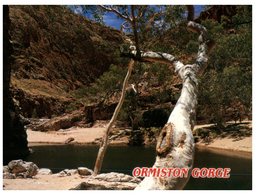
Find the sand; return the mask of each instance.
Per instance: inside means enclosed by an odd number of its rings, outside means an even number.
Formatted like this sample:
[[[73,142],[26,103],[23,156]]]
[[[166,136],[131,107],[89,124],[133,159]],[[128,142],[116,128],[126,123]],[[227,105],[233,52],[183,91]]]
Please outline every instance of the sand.
[[[57,174],[52,174],[54,175],[38,175],[34,177],[36,178],[30,179],[31,178],[25,179],[4,179],[3,182],[3,189],[6,190],[68,190],[75,187],[85,180],[79,175],[78,174],[69,176],[61,177],[57,176]]]
[[[232,138],[218,138],[214,140],[210,143],[208,144],[202,143],[198,143],[195,145],[202,147],[217,149],[228,150],[246,152],[252,152],[252,136],[248,137],[245,137],[239,140]]]
[[[67,139],[72,137],[75,140],[70,143],[77,144],[97,144],[96,140],[100,139],[103,135],[106,128],[102,127],[84,128],[74,127],[67,130],[55,131],[45,132],[33,131],[29,129],[27,131],[29,146],[35,145],[50,144],[64,144]],[[111,144],[127,144],[129,140],[125,137],[115,140],[111,141]]]
[[[196,144],[196,146],[203,148],[218,149],[223,150],[236,151],[252,153],[252,136],[244,136],[238,137],[236,138],[228,135],[228,136],[221,138],[222,137],[218,137],[207,144],[201,141]],[[250,129],[252,129],[252,121],[242,121],[242,124],[240,124],[241,126],[246,127]],[[199,125],[195,126],[194,131],[199,128],[208,128],[214,125],[212,124],[207,124],[205,125]],[[227,124],[234,124],[234,122],[227,122]]]

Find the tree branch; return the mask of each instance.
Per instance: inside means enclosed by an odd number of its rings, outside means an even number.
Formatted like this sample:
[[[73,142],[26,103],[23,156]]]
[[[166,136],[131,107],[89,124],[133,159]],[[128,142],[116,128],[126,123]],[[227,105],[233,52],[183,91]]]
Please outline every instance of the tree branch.
[[[126,21],[122,23],[120,28],[120,32],[123,33],[123,30],[126,29],[130,29],[130,27],[126,27],[126,24],[128,24],[128,21]]]
[[[200,34],[198,38],[199,46],[196,61],[196,68],[198,68],[200,73],[205,69],[205,66],[208,60],[207,54],[209,49],[211,49],[210,45],[208,45],[207,34],[207,29],[203,26],[195,22],[191,21],[189,21],[187,26],[190,31],[196,32]]]
[[[121,47],[121,57],[125,57],[132,58],[136,61],[147,62],[154,62],[166,64],[170,65],[174,65],[175,69],[175,71],[177,71],[184,66],[184,64],[176,59],[173,55],[166,53],[149,51],[145,52],[144,51],[140,51],[140,58],[137,58],[137,52],[134,45],[131,45],[129,48]]]
[[[138,58],[142,57],[140,55],[139,40],[137,29],[137,20],[135,16],[135,8],[134,6],[136,5],[131,5],[131,9],[132,21],[132,27],[135,40],[136,52],[137,50],[136,55],[136,57]]]
[[[144,16],[147,9],[147,5],[143,6],[141,6],[139,7],[137,19],[143,17]]]
[[[131,22],[131,19],[127,16],[123,14],[116,9],[112,7],[108,7],[101,5],[99,5],[99,7],[106,11],[112,12],[119,16],[120,17],[126,20],[127,21]]]

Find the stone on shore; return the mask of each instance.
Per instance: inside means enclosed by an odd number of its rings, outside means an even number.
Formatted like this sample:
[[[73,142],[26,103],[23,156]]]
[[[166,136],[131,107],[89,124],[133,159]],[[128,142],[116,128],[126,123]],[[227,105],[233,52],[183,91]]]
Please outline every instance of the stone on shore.
[[[127,175],[120,173],[111,172],[111,173],[102,174],[95,176],[90,176],[85,178],[85,181],[84,181],[74,188],[70,189],[73,190],[133,190],[138,184],[141,180],[137,178]]]
[[[38,175],[51,175],[52,173],[52,171],[50,169],[46,168],[40,168],[38,172]]]
[[[3,175],[3,179],[15,179],[16,178],[14,174],[8,172],[4,172]]]
[[[56,174],[60,177],[62,177],[74,175],[78,173],[78,170],[76,169],[66,169]]]
[[[93,173],[93,171],[92,170],[85,167],[78,167],[78,172],[79,174],[84,176],[88,175],[92,175]]]
[[[22,178],[31,178],[37,174],[38,173],[38,169],[37,165],[32,162],[28,162],[18,159],[20,160],[13,160],[8,163],[9,172],[15,175],[15,177]]]

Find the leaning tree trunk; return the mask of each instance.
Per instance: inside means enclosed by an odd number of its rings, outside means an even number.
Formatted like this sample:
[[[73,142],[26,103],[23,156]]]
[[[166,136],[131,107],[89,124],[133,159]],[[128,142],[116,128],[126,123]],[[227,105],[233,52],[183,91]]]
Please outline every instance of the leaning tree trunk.
[[[125,78],[123,82],[122,92],[121,95],[118,105],[117,105],[112,117],[104,133],[104,135],[100,146],[95,164],[94,171],[94,175],[96,175],[100,172],[105,154],[108,146],[109,134],[111,130],[112,126],[116,120],[116,119],[121,108],[125,98],[126,90],[128,83],[128,81],[132,72],[134,64],[134,60],[132,59],[131,59],[128,66],[128,70]]]
[[[188,168],[189,172],[188,177],[184,178],[162,177],[147,177],[138,185],[136,189],[183,189],[189,179],[194,159],[194,141],[192,133],[192,129],[194,128],[197,99],[197,89],[198,83],[197,78],[197,74],[203,70],[207,61],[207,54],[206,29],[202,26],[193,22],[189,22],[188,25],[189,29],[200,33],[199,40],[200,44],[196,62],[190,65],[184,65],[178,61],[174,61],[175,69],[183,81],[183,86],[180,98],[178,100],[166,124],[159,135],[156,148],[157,155],[155,163],[152,167],[161,168],[167,167],[172,168]]]
[[[172,55],[166,53],[154,52],[145,52],[141,51],[141,61],[150,62],[156,62],[169,64],[173,64],[175,68],[175,72],[177,72],[183,81],[183,86],[181,95],[166,124],[159,135],[156,148],[157,155],[155,163],[152,167],[159,168],[187,168],[189,171],[188,177],[184,178],[162,177],[146,177],[135,189],[183,189],[189,179],[194,159],[194,141],[192,133],[192,129],[194,128],[197,99],[197,88],[198,86],[197,75],[202,72],[205,68],[207,60],[207,51],[210,45],[206,38],[207,29],[201,25],[194,22],[188,22],[188,28],[194,32],[200,33],[198,40],[200,43],[196,61],[194,64],[185,65],[179,61]],[[137,57],[135,49],[134,51],[125,53],[124,51],[122,56],[133,57]]]

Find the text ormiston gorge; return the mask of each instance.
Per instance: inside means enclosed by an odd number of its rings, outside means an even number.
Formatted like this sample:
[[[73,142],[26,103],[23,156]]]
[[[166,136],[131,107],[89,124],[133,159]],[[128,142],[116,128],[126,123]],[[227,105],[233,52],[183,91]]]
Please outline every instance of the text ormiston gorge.
[[[132,175],[136,177],[170,177],[179,178],[188,177],[190,173],[188,168],[170,168],[166,167],[162,168],[152,167],[151,168],[145,167],[135,167],[133,170]],[[229,178],[231,169],[229,168],[208,168],[202,167],[204,168],[194,168],[191,172],[191,176],[195,178]]]

